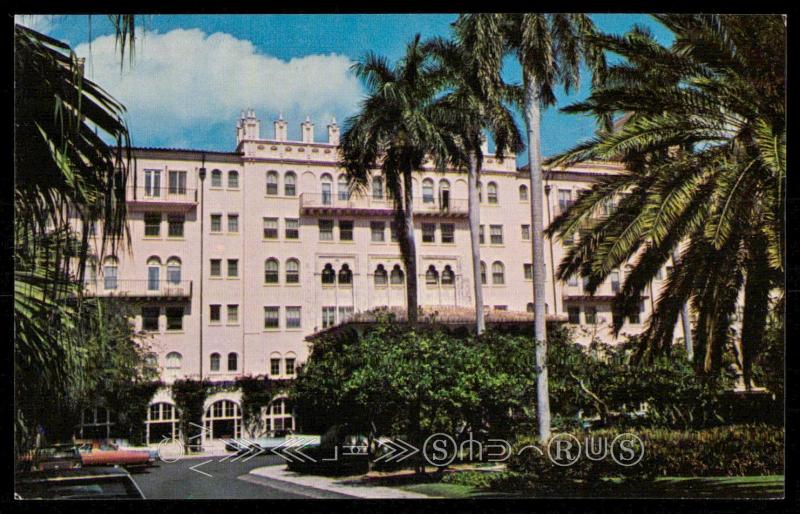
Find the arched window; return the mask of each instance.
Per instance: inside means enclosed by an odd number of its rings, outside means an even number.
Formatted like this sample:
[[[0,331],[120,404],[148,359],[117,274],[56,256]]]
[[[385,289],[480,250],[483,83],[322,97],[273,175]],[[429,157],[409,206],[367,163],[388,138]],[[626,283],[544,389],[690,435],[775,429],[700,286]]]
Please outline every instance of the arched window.
[[[479,204],[483,202],[482,186],[482,184],[481,182],[477,182],[477,192]]]
[[[279,283],[279,263],[277,259],[273,258],[270,258],[265,261],[265,283],[270,284]]]
[[[445,265],[444,269],[441,276],[441,283],[444,285],[453,285],[455,280],[455,275],[452,270],[450,265]]]
[[[498,204],[498,197],[497,184],[493,182],[490,182],[487,187],[487,197],[488,203],[493,204]]]
[[[347,201],[350,196],[349,186],[348,181],[346,175],[343,174],[338,177],[337,189],[338,191],[338,199],[342,201]]]
[[[204,425],[206,429],[206,434],[209,439],[233,439],[241,437],[241,412],[238,404],[230,400],[218,400],[209,406],[206,410],[204,418]]]
[[[228,358],[227,367],[228,371],[237,371],[238,367],[238,354],[234,352],[232,352],[228,354]]]
[[[372,184],[372,193],[373,199],[378,200],[384,200],[384,192],[383,181],[382,177],[375,176],[377,177],[373,177]]]
[[[321,203],[324,205],[331,205],[332,201],[332,178],[328,173],[321,175]]]
[[[84,267],[84,284],[94,286],[96,282],[97,278],[97,261],[96,257],[92,256],[87,256]]]
[[[495,261],[492,266],[493,284],[500,285],[504,284],[504,267],[503,263],[499,261]]]
[[[296,196],[296,175],[293,171],[288,171],[284,176],[284,192],[285,196]]]
[[[390,279],[392,284],[398,285],[404,283],[404,273],[399,264],[395,264],[392,269]]]
[[[173,404],[165,402],[160,402],[149,405],[146,422],[146,444],[156,444],[165,439],[174,439],[178,437],[177,428],[177,424],[178,420],[177,411]]]
[[[528,304],[527,302],[526,310],[527,312],[532,313],[534,312],[534,304],[533,302],[529,302]]]
[[[374,285],[379,286],[386,286],[388,279],[387,272],[382,264],[378,264],[375,271],[373,276],[374,278]]]
[[[294,423],[292,415],[292,408],[287,398],[283,397],[276,397],[269,405],[266,416],[267,420],[267,429],[272,435],[276,437],[280,436],[288,431],[294,430]]]
[[[104,289],[117,289],[118,284],[117,280],[118,264],[118,259],[114,256],[105,257],[103,268],[104,284]]]
[[[422,185],[423,203],[434,203],[434,184],[433,180],[429,179],[424,179]]]
[[[481,284],[486,286],[487,282],[487,270],[485,262],[481,261],[480,264],[480,270]]]
[[[158,291],[160,287],[160,282],[161,260],[156,256],[152,256],[147,261],[147,287],[148,291]]]
[[[439,183],[439,204],[441,209],[445,210],[449,209],[450,205],[450,184],[448,180],[442,179]]]
[[[228,188],[232,188],[237,189],[239,188],[239,176],[238,171],[234,170],[230,170],[228,173]]]
[[[439,280],[439,274],[434,265],[430,265],[426,273],[426,285],[434,285],[438,284]]]
[[[215,352],[210,355],[210,371],[219,371],[220,369],[220,354]]]
[[[180,284],[181,280],[181,260],[177,257],[170,257],[167,262],[167,281],[172,284]]]
[[[178,375],[181,370],[182,364],[182,355],[178,352],[169,352],[166,356],[166,364],[165,368],[169,376],[174,377]]]
[[[218,169],[214,169],[211,173],[211,187],[217,188],[222,187],[222,171]]]
[[[349,265],[344,263],[338,273],[338,280],[339,284],[352,284],[352,272],[349,267]]]
[[[528,201],[528,187],[524,184],[519,186],[519,199],[522,201]]]
[[[267,172],[266,179],[266,195],[278,195],[278,175],[277,171],[272,170]]]
[[[322,280],[322,284],[334,284],[336,279],[336,275],[335,271],[330,263],[326,263],[323,269],[321,274]]]
[[[286,284],[294,284],[299,283],[299,260],[292,258],[287,260],[286,265]]]

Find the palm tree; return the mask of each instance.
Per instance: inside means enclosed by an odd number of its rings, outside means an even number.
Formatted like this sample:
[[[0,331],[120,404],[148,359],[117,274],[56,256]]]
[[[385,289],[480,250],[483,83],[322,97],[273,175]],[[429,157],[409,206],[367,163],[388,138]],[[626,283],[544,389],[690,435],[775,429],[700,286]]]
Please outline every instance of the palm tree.
[[[440,73],[446,93],[435,101],[436,122],[451,136],[445,139],[451,146],[450,156],[453,167],[466,168],[468,173],[468,213],[471,242],[476,321],[476,334],[481,335],[485,329],[481,276],[480,269],[479,223],[480,219],[477,185],[484,157],[482,149],[483,130],[489,130],[494,136],[497,157],[502,160],[507,150],[522,151],[522,141],[511,112],[503,102],[513,97],[514,89],[501,83],[486,88],[478,76],[478,67],[469,48],[464,45],[469,36],[456,33],[456,41],[435,38],[426,43],[426,49],[438,64],[439,68],[433,73]]]
[[[569,211],[552,222],[550,234],[564,234],[582,225],[588,226],[578,245],[571,249],[558,270],[560,278],[578,272],[588,277],[591,291],[618,265],[634,257],[634,266],[614,304],[620,314],[638,306],[641,292],[680,242],[682,249],[643,336],[640,358],[670,351],[674,328],[683,305],[688,301],[697,317],[693,333],[698,371],[715,376],[719,370],[740,295],[744,298],[741,334],[742,364],[746,385],[750,387],[751,364],[759,350],[772,297],[781,296],[783,289],[785,234],[783,225],[785,174],[785,20],[778,16],[660,15],[655,18],[672,31],[676,39],[670,47],[661,46],[647,31],[639,28],[622,37],[596,37],[596,43],[626,59],[609,69],[606,84],[594,89],[589,99],[564,110],[607,116],[634,113],[620,131],[603,133],[552,160],[555,166],[593,159],[622,159],[631,173],[605,179],[581,196]],[[591,220],[600,203],[623,191],[629,193],[607,219]],[[622,319],[613,328],[620,331]]]
[[[420,170],[428,158],[432,158],[439,169],[446,166],[447,148],[444,135],[434,122],[432,105],[438,84],[431,72],[430,58],[424,54],[419,34],[406,47],[405,55],[393,66],[383,57],[370,53],[361,61],[353,65],[352,69],[368,88],[368,95],[363,101],[359,112],[346,121],[340,145],[342,163],[352,187],[356,189],[365,187],[370,179],[372,170],[379,167],[395,204],[396,222],[400,228],[399,241],[406,271],[407,295],[407,320],[412,326],[416,324],[418,316],[418,299],[412,177],[414,172]]]
[[[541,441],[549,440],[551,429],[548,385],[545,298],[545,265],[544,254],[542,178],[540,142],[541,109],[556,104],[555,89],[562,85],[567,92],[579,81],[579,66],[582,59],[592,67],[594,81],[602,81],[604,65],[603,54],[587,43],[587,36],[595,32],[593,23],[588,16],[579,14],[472,14],[460,16],[456,24],[473,37],[472,53],[482,69],[481,76],[486,84],[497,83],[503,56],[510,51],[521,64],[523,80],[522,111],[527,130],[527,142],[530,174],[532,251],[534,312],[534,335],[536,342],[537,393],[536,403],[538,435]]]

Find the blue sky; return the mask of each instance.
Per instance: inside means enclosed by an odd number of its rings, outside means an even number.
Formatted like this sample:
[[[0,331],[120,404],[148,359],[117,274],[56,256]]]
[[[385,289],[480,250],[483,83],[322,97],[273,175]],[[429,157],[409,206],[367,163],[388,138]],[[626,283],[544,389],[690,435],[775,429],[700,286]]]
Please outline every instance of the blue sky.
[[[334,115],[340,123],[355,111],[364,91],[347,68],[370,50],[394,60],[402,54],[405,44],[418,32],[424,37],[447,36],[456,15],[401,14],[397,15],[154,15],[143,17],[146,29],[137,44],[134,64],[120,72],[110,25],[104,16],[92,16],[91,27],[87,16],[55,16],[23,18],[23,22],[69,43],[79,55],[87,57],[87,74],[126,105],[134,144],[138,146],[164,146],[232,150],[235,144],[235,122],[241,110],[252,106],[262,122],[262,137],[272,136],[272,121],[281,112],[290,125],[290,138],[299,138],[299,125],[308,114],[316,124],[316,140],[324,140],[326,125]],[[595,127],[593,119],[559,112],[553,107],[543,114],[542,151],[547,156],[564,150],[593,134]],[[636,24],[648,26],[663,44],[671,41],[670,33],[649,16],[634,14],[597,14],[592,16],[601,31],[622,34]],[[560,91],[558,107],[587,96],[589,78],[585,74],[581,89],[568,96]],[[519,80],[519,68],[512,65],[506,71],[507,79]]]

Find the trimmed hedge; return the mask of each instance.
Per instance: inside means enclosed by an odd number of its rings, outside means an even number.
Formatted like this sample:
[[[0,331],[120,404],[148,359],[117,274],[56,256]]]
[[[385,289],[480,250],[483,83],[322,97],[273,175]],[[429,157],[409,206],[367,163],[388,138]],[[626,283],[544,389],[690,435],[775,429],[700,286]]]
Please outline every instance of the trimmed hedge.
[[[547,456],[547,449],[543,448],[544,456],[531,449],[520,452],[523,448],[536,444],[531,437],[517,441],[507,465],[510,471],[523,474],[530,478],[555,481],[567,479],[590,480],[616,476],[631,479],[649,479],[661,476],[692,476],[696,477],[727,476],[777,475],[784,474],[784,428],[764,424],[754,425],[734,425],[694,431],[680,431],[664,429],[641,429],[629,431],[641,439],[645,448],[644,456],[640,462],[631,466],[622,466],[614,462],[610,456],[600,460],[590,460],[583,455],[571,466],[560,466],[553,464]],[[573,432],[574,436],[583,443],[586,437],[603,438],[610,442],[623,431],[599,430],[586,433]]]

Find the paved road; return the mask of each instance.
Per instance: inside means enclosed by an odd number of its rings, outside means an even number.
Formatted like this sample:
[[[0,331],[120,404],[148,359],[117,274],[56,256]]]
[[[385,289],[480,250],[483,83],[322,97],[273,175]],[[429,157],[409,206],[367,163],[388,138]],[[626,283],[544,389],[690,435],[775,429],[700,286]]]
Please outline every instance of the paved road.
[[[247,475],[253,468],[285,462],[276,455],[254,457],[247,462],[218,462],[223,456],[181,459],[173,463],[162,462],[159,466],[132,475],[147,499],[340,499],[353,499],[350,496],[298,486],[293,484]],[[196,468],[212,476],[205,476],[188,468],[209,460],[213,460]]]

